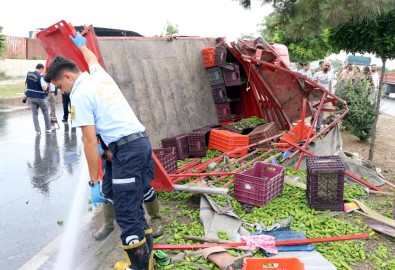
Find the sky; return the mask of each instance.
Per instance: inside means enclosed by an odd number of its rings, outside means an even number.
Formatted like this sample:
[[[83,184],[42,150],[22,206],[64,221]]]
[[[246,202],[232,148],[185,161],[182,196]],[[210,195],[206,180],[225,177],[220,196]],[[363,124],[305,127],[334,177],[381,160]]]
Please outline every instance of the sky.
[[[155,36],[163,32],[168,21],[175,26],[177,25],[181,35],[211,37],[226,36],[228,41],[236,41],[241,34],[248,34],[253,33],[256,37],[257,26],[272,10],[271,5],[261,5],[262,1],[252,0],[252,8],[248,10],[243,9],[236,0],[201,0],[197,1],[183,0],[113,0],[108,1],[76,0],[58,1],[41,0],[24,8],[27,0],[11,0],[2,6],[2,13],[0,17],[0,24],[3,28],[2,34],[11,36],[28,37],[29,31],[33,31],[39,28],[45,28],[61,20],[65,20],[73,25],[89,25],[135,31],[144,36]],[[15,13],[22,8],[26,10],[22,13]]]

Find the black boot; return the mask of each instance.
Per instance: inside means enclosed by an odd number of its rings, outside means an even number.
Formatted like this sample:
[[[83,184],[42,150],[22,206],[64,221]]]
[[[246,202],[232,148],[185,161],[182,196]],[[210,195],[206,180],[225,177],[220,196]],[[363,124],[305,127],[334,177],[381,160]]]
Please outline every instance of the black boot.
[[[149,270],[150,253],[145,237],[144,239],[134,244],[126,246],[122,246],[126,254],[127,260],[129,264],[129,270]]]

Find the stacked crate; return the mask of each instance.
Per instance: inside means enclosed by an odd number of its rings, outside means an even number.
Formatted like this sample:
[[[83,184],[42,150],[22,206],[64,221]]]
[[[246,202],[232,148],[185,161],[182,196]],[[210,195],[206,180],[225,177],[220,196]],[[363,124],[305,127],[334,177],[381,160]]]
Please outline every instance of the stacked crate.
[[[257,126],[249,135],[248,133],[249,140],[249,144],[255,143],[265,139],[268,138],[275,136],[278,132],[278,130],[277,126],[275,122],[271,122],[263,125]]]
[[[172,147],[168,148],[165,148],[153,149],[153,151],[166,171],[168,173],[172,173],[176,171],[177,171],[177,163],[176,152],[176,148]]]
[[[205,126],[205,127],[198,129],[195,130],[188,134],[188,139],[189,153],[190,157],[202,157],[206,156],[207,147],[209,138],[210,131],[213,129],[209,126]]]
[[[189,134],[182,134],[180,135],[179,135],[163,139],[162,144],[163,148],[174,147],[176,150],[176,159],[178,160],[182,160],[188,157],[189,157],[188,135]]]
[[[202,54],[205,68],[215,67],[216,66],[215,61],[215,48],[213,47],[210,47],[202,49]]]
[[[213,98],[216,108],[218,118],[221,123],[231,121],[233,116],[239,119],[244,116],[244,109],[241,100],[241,88],[234,88],[230,89],[227,87],[240,85],[240,69],[238,65],[229,61],[237,62],[236,59],[231,57],[232,55],[227,53],[227,48],[224,46],[205,48],[202,51],[204,65],[207,70],[212,91]],[[238,97],[237,99],[233,98],[235,92]],[[233,97],[230,100],[228,93]]]
[[[248,136],[244,135],[237,134],[226,130],[212,130],[210,134],[209,145],[209,149],[214,149],[218,150],[222,152],[228,152],[248,145]],[[239,157],[243,156],[247,154],[247,149],[244,149],[228,155],[231,157]]]

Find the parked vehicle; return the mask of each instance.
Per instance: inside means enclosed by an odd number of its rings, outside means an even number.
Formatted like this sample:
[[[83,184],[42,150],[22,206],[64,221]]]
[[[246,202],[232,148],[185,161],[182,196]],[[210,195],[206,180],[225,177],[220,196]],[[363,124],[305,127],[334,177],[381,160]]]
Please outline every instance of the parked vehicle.
[[[349,64],[361,66],[369,66],[371,63],[371,57],[359,56],[352,55],[348,55],[344,63],[346,67]]]
[[[383,89],[382,94],[384,98],[388,97],[391,93],[395,93],[395,72],[386,72],[385,75],[383,85]]]

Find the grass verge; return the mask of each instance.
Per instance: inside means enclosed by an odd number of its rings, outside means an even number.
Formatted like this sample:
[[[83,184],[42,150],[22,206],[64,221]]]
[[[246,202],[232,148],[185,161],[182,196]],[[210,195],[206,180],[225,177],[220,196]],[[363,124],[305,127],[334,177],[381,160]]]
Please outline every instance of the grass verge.
[[[24,81],[21,81],[16,83],[6,84],[0,85],[0,98],[8,98],[19,97],[23,95],[25,91],[25,86]]]

